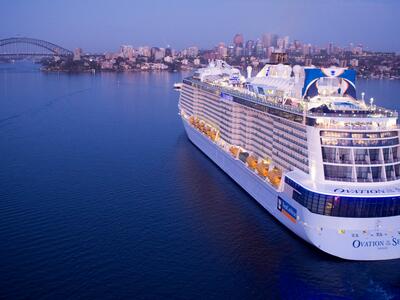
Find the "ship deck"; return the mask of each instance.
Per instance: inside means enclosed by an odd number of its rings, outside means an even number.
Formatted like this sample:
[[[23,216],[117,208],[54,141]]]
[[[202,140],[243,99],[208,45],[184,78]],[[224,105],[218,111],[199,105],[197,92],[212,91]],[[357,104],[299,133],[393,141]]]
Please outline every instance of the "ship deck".
[[[346,118],[350,119],[359,118],[390,118],[399,116],[397,112],[386,108],[376,106],[371,110],[363,110],[357,111],[351,110],[324,112],[318,112],[304,111],[304,109],[298,106],[282,104],[284,98],[280,96],[267,96],[253,93],[244,88],[229,86],[224,86],[201,81],[192,77],[184,78],[184,83],[196,86],[210,92],[219,92],[228,94],[254,104],[263,105],[273,109],[277,109],[283,111],[303,117],[311,118],[324,117]]]
[[[298,170],[287,172],[286,176],[304,188],[315,193],[336,196],[367,197],[383,197],[400,196],[400,180],[384,182],[333,182],[327,181],[322,183],[314,181],[311,176]]]

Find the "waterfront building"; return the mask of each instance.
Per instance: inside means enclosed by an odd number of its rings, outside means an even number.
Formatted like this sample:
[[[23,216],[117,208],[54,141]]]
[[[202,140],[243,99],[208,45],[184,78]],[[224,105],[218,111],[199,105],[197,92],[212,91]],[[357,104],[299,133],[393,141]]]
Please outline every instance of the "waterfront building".
[[[190,47],[187,50],[187,56],[190,57],[197,57],[199,53],[199,51],[198,47],[194,46]]]
[[[152,48],[151,49],[151,56],[152,56],[154,61],[162,61],[165,56],[165,48],[162,48],[154,47]]]
[[[164,62],[168,63],[172,63],[173,62],[173,58],[170,56],[165,56],[164,58]]]
[[[83,52],[81,48],[77,48],[74,50],[74,54],[73,59],[75,61],[80,61],[81,59],[82,54]]]
[[[121,45],[120,50],[120,54],[123,58],[128,59],[133,59],[133,58],[135,55],[135,49],[130,45]]]
[[[147,46],[142,46],[144,47],[139,47],[138,50],[138,55],[141,56],[147,57],[151,57],[151,48]]]

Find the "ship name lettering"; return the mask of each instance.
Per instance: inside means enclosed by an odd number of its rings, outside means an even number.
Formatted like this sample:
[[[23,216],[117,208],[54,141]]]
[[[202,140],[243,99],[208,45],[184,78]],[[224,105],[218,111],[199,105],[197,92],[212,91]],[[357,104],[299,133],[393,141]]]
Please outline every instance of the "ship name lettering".
[[[384,247],[385,245],[384,241],[366,241],[354,240],[352,245],[353,245],[354,248],[358,248],[373,247]]]
[[[385,192],[385,190],[379,189],[359,189],[361,190],[355,189],[349,189],[339,188],[335,188],[334,191],[336,193],[340,193],[357,194],[384,194]]]

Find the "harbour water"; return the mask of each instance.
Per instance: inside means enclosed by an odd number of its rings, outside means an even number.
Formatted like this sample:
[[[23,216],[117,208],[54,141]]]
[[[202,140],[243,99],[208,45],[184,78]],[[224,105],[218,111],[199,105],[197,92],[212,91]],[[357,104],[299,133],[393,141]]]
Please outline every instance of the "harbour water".
[[[45,74],[35,65],[28,63],[0,64],[0,298],[17,299],[106,298],[155,299],[164,298],[187,299],[205,298],[258,299],[307,299],[320,298],[349,299],[353,298],[400,299],[400,260],[373,262],[355,262],[345,261],[326,255],[302,241],[279,224],[244,191],[188,141],[178,114],[178,93],[172,90],[173,83],[180,81],[184,73],[159,73]],[[384,80],[359,81],[359,92],[366,91],[366,98],[374,97],[377,105],[400,110],[400,82]]]

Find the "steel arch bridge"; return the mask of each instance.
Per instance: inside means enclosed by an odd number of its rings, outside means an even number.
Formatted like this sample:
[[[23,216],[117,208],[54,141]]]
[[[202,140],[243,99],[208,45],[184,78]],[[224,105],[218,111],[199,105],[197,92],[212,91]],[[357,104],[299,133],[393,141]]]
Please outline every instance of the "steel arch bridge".
[[[22,37],[12,37],[14,38],[0,39],[0,56],[7,57],[12,57],[16,56],[18,57],[41,56],[52,56],[56,55],[61,56],[72,56],[73,52],[69,50],[55,44],[42,40],[30,38]]]

